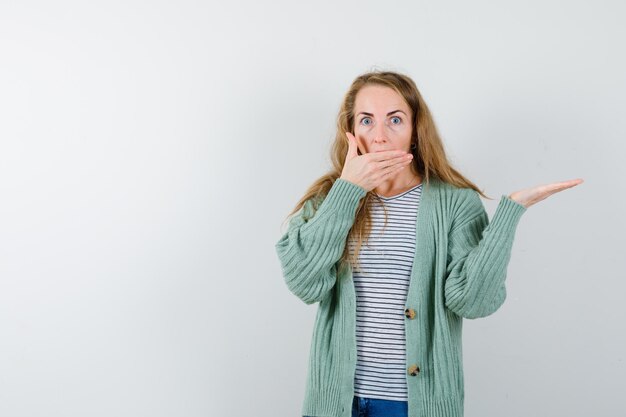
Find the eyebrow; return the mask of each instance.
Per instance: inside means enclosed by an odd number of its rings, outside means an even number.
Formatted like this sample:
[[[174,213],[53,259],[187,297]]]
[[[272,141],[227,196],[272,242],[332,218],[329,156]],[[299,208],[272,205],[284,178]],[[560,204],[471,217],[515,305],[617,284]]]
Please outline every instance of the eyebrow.
[[[389,116],[397,112],[400,112],[406,115],[406,113],[404,111],[400,110],[395,110],[388,113],[387,112],[387,116]],[[361,114],[369,116],[373,116],[373,114],[365,112],[361,112],[357,114],[357,116]]]

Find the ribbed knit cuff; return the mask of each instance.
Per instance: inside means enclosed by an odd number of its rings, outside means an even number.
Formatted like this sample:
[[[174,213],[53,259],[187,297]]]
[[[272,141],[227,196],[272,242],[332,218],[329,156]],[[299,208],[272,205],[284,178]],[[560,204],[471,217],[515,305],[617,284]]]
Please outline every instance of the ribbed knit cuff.
[[[515,229],[522,215],[527,209],[526,207],[503,194],[491,221],[490,223],[491,227],[500,230],[506,230]]]
[[[324,224],[331,219],[337,229],[345,226],[349,229],[353,223],[354,218],[360,199],[366,195],[367,191],[363,188],[351,182],[338,178],[334,183],[320,205],[314,217],[301,228],[302,236],[308,235],[310,231],[315,229],[318,223]]]
[[[368,192],[360,186],[339,177],[334,183],[323,202],[337,210],[342,211],[351,211],[353,213],[361,198],[363,198]]]

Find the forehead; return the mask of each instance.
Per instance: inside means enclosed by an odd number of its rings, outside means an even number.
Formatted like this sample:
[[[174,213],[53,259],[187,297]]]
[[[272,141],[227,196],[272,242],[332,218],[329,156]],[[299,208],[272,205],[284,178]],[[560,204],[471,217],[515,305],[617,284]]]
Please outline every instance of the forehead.
[[[399,109],[406,111],[410,111],[409,107],[402,96],[393,89],[389,87],[377,85],[366,85],[360,89],[355,98],[355,113],[362,111],[377,112],[375,111],[384,112]]]

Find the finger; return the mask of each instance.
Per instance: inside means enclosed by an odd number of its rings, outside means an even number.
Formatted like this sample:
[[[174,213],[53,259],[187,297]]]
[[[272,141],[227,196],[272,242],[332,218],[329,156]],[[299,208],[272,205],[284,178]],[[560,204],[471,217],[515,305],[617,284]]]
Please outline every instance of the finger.
[[[560,183],[563,187],[568,188],[574,187],[575,186],[585,181],[582,179],[576,179],[572,180],[564,181]]]
[[[382,161],[375,163],[376,169],[383,171],[386,169],[390,169],[401,168],[409,165],[412,161],[412,157],[407,158],[402,156],[399,158],[393,158],[388,160]]]
[[[381,169],[381,173],[379,177],[377,178],[381,179],[389,177],[396,174],[404,168],[408,166],[408,162],[404,162],[406,163],[391,165]]]
[[[583,180],[581,179],[575,179],[577,180],[572,180],[559,182],[550,184],[548,184],[542,187],[545,190],[551,193],[553,193],[561,191],[566,189],[571,188],[583,182]]]
[[[355,136],[351,134],[357,147],[358,151],[360,151],[360,155],[364,155],[368,153],[366,151],[361,144]]]
[[[348,145],[349,143],[346,159],[347,160],[351,159],[357,156],[358,156],[357,148],[357,144],[356,140],[353,135],[349,132],[345,132],[347,137],[348,137]]]
[[[575,179],[571,180],[563,181],[547,184],[543,185],[545,186],[552,187],[568,187],[573,186],[579,184],[583,182],[583,179]]]
[[[405,156],[413,154],[400,150],[386,150],[388,151],[383,151],[368,153],[371,161],[376,162],[391,161],[395,160],[402,161]]]

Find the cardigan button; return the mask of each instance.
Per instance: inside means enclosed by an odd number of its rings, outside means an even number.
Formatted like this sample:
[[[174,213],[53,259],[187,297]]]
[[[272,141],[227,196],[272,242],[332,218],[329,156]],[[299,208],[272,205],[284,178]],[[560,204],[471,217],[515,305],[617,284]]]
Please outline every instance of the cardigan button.
[[[408,368],[408,371],[409,375],[413,376],[417,376],[420,371],[420,369],[415,363]]]
[[[404,312],[405,317],[409,318],[410,319],[414,319],[416,314],[414,309],[410,308],[406,308]]]

